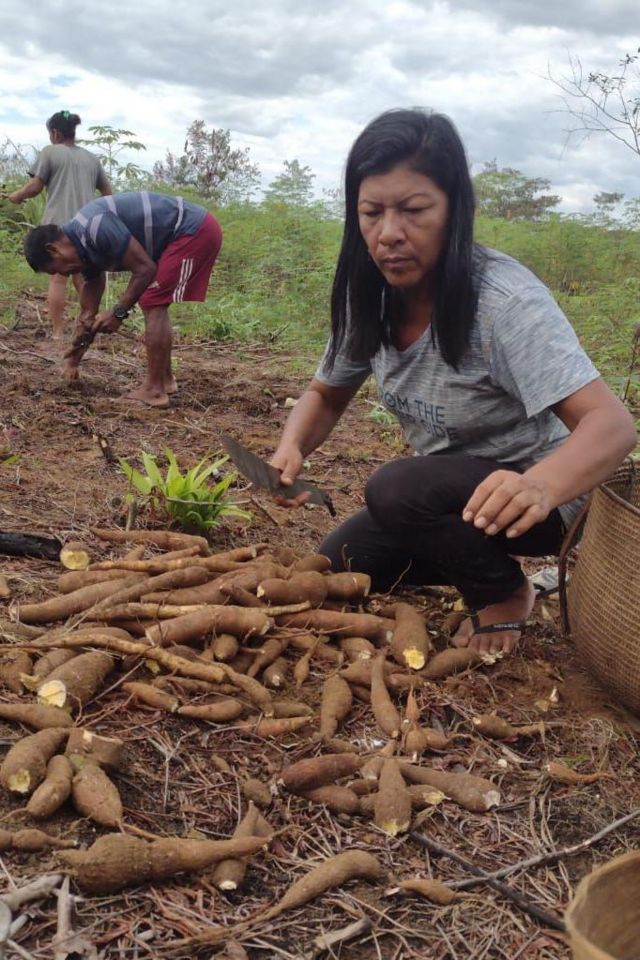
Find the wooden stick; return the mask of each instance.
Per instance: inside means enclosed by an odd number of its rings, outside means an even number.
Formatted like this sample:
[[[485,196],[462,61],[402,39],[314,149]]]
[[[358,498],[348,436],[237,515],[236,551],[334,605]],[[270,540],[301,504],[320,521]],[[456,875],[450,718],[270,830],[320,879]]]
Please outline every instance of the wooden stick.
[[[596,834],[574,845],[540,854],[518,862],[486,875],[488,879],[499,879],[508,876],[517,871],[534,866],[546,865],[583,851],[587,849],[640,814],[640,808],[636,808],[628,814],[611,823]],[[462,890],[471,888],[485,882],[485,878],[459,880],[448,885],[453,889]]]
[[[566,928],[562,918],[539,907],[518,891],[496,879],[456,852],[440,845],[426,836],[411,831],[409,835],[416,843],[439,855],[448,857],[458,863],[475,876],[479,878],[479,882],[485,883],[515,903],[523,910],[546,926],[565,932]]]

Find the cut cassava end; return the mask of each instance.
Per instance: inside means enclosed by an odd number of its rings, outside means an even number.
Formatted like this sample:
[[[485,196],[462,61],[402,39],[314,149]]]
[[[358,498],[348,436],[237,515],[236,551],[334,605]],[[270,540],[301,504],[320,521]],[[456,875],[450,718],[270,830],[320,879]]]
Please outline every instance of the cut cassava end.
[[[394,758],[389,758],[384,761],[379,778],[379,786],[374,805],[374,820],[377,826],[387,834],[393,837],[402,832],[406,832],[410,828],[412,807],[411,798],[400,770],[398,761]]]
[[[215,886],[224,891],[236,890],[242,882],[246,873],[248,862],[247,858],[230,858],[218,862],[213,873],[213,882]],[[236,839],[244,837],[253,837],[257,835],[259,813],[258,809],[251,801],[247,812],[234,831],[231,839]]]
[[[63,707],[68,706],[73,710],[82,707],[94,696],[114,666],[114,659],[108,654],[101,651],[93,651],[80,654],[49,673],[37,691],[39,702],[49,705]]]
[[[376,649],[370,641],[362,637],[346,637],[339,640],[339,648],[351,662],[362,659],[369,660],[375,655]]]
[[[63,566],[71,571],[84,570],[88,567],[91,562],[91,555],[86,545],[78,541],[70,541],[65,543],[60,551],[59,559]]]
[[[286,685],[289,668],[289,661],[284,657],[278,657],[264,669],[262,676],[262,682],[268,687],[276,689],[281,689]]]
[[[397,603],[395,607],[395,615],[396,625],[390,647],[391,656],[402,666],[418,671],[424,667],[431,649],[431,643],[424,618],[414,607],[407,603]]]
[[[332,600],[340,601],[356,605],[362,602],[369,594],[371,586],[371,579],[369,575],[364,573],[354,573],[346,571],[337,573],[330,573],[325,576],[325,580],[327,587],[327,597]]]
[[[93,762],[107,770],[117,770],[121,767],[124,744],[121,739],[104,736],[82,727],[74,727],[70,732],[65,752],[68,757],[75,755],[83,758],[88,762]]]
[[[238,856],[249,856],[257,852],[267,844],[266,837],[245,837],[234,840],[213,841],[176,838],[164,838],[150,843],[140,838],[117,833],[102,836],[86,851],[64,851],[58,855],[74,872],[78,885],[84,892],[94,895],[105,895],[117,892],[128,886],[151,880],[162,880],[180,873],[204,869],[222,859]]]
[[[29,796],[45,778],[47,765],[50,759],[66,741],[69,732],[67,728],[48,728],[23,738],[11,747],[0,766],[0,784],[10,792],[25,796]]]
[[[473,812],[485,812],[500,804],[500,791],[497,785],[491,781],[471,774],[446,772],[401,761],[400,766],[403,777],[412,784],[429,786],[441,791],[449,798],[462,807]]]

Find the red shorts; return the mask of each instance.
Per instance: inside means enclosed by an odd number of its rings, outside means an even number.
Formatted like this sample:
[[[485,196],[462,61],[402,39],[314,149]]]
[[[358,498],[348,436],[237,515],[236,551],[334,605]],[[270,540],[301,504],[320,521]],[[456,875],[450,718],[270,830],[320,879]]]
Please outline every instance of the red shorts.
[[[147,288],[139,301],[140,307],[144,309],[184,301],[204,301],[211,273],[222,243],[222,230],[215,218],[208,212],[195,234],[181,236],[166,247],[158,262],[155,280]]]

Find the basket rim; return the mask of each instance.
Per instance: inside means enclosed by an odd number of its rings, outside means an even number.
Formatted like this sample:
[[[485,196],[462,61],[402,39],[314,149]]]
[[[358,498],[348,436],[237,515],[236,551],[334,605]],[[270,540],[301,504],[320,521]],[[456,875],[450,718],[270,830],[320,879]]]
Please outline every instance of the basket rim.
[[[614,491],[609,487],[612,477],[609,480],[602,483],[599,488],[607,496],[614,502],[623,507],[639,518],[640,518],[640,508]],[[633,485],[640,485],[640,478],[635,478]]]

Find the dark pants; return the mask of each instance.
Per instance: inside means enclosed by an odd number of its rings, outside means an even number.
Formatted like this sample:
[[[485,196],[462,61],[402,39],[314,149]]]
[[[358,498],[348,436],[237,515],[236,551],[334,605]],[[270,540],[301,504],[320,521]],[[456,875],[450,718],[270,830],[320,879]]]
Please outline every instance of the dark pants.
[[[503,532],[490,537],[462,518],[462,510],[478,484],[494,471],[505,468],[505,464],[474,457],[442,454],[410,457],[392,461],[375,472],[368,481],[365,492],[366,507],[348,519],[326,538],[318,550],[331,558],[334,571],[349,569],[370,574],[374,591],[385,592],[398,581],[408,585],[453,585],[459,590],[469,608],[476,609],[505,600],[525,581],[519,562],[510,556],[542,556],[558,553],[564,532],[560,514],[555,508],[547,518],[518,538],[507,539]]]

